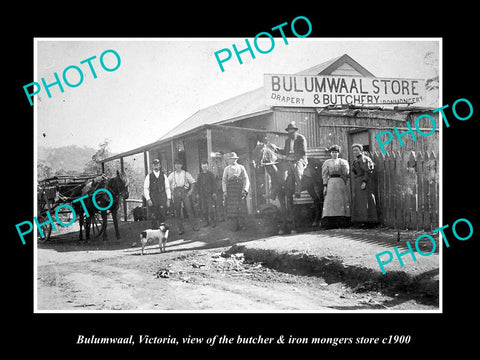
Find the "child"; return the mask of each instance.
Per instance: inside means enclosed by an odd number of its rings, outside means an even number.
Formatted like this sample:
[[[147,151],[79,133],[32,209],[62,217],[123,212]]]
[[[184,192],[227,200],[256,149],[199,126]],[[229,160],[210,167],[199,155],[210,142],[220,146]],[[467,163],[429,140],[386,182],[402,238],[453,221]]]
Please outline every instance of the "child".
[[[203,160],[201,164],[201,171],[198,175],[196,185],[197,183],[197,195],[200,202],[200,206],[202,214],[206,222],[205,227],[210,225],[214,228],[216,226],[215,213],[215,201],[217,196],[216,191],[216,182],[214,174],[209,170],[209,165],[207,160]]]

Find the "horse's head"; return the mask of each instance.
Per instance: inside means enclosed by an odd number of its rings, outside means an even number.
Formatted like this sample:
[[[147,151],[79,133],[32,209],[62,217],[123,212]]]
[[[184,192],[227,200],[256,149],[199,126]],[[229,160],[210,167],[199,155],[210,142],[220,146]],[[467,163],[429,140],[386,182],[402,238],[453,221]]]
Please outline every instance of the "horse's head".
[[[252,151],[252,158],[253,158],[252,162],[255,167],[260,167],[263,156],[263,149],[265,146],[264,142],[258,141],[255,147]]]
[[[113,179],[115,183],[115,188],[117,192],[117,195],[122,197],[126,200],[129,196],[128,188],[129,182],[129,181],[124,171],[121,172],[117,170],[116,174],[117,174],[115,178]]]
[[[277,154],[275,153],[276,145],[268,143],[268,144],[262,143],[264,142],[257,141],[257,144],[253,151],[253,158],[254,166],[259,167],[268,164],[276,163],[278,158]]]

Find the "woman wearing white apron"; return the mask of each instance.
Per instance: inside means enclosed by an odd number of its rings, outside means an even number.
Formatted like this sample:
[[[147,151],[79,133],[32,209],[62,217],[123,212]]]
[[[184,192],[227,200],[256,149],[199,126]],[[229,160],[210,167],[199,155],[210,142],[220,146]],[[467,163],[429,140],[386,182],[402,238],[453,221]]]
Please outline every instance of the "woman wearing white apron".
[[[324,187],[324,202],[322,216],[322,222],[325,228],[333,228],[345,225],[350,214],[350,201],[347,183],[349,174],[349,165],[346,160],[339,158],[340,146],[334,145],[328,149],[331,155],[331,159],[326,160],[322,167],[322,176]]]

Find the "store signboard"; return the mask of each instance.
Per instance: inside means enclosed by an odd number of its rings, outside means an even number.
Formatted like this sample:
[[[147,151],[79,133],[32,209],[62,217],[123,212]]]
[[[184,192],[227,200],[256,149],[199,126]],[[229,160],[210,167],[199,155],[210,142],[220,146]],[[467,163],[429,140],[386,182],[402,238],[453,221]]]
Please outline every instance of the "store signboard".
[[[383,78],[369,77],[333,76],[288,75],[281,74],[264,74],[264,83],[266,104],[270,106],[305,107],[323,107],[331,105],[366,105],[379,106],[391,104],[396,105],[412,105],[421,106],[425,104],[425,81],[420,79]]]

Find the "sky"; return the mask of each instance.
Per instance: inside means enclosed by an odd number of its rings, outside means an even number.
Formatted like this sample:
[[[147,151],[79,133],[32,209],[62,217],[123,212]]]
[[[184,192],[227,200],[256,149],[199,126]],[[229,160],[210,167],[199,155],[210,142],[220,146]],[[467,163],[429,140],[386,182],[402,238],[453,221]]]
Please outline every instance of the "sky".
[[[288,45],[280,38],[276,38],[273,50],[267,54],[255,53],[256,58],[252,59],[248,53],[242,54],[243,64],[239,64],[234,55],[230,61],[224,63],[225,71],[221,72],[213,52],[226,48],[232,49],[232,43],[240,49],[244,48],[245,38],[165,39],[45,39],[37,38],[36,43],[36,69],[33,81],[40,82],[43,77],[47,84],[54,82],[54,72],[58,74],[64,87],[63,94],[57,86],[52,86],[50,99],[43,88],[35,99],[37,126],[37,146],[59,147],[70,145],[96,147],[106,139],[110,139],[110,150],[115,153],[126,151],[155,141],[178,124],[199,110],[237,95],[263,86],[263,73],[295,73],[346,53],[377,77],[426,79],[439,74],[438,66],[425,61],[425,54],[432,52],[434,61],[439,59],[439,41],[435,39],[404,39],[400,41],[391,39],[344,39],[288,38]],[[62,76],[64,69],[72,64],[81,68],[84,76],[83,82],[77,87],[68,87],[63,82]],[[111,49],[119,54],[121,63],[117,70],[108,72],[101,67],[99,60],[101,53]],[[106,67],[113,68],[116,64],[116,60],[112,53],[106,53],[104,59]],[[94,79],[87,63],[79,63],[93,56],[97,57],[91,61],[97,75]],[[69,70],[67,78],[72,83],[78,82],[79,78],[75,70]],[[259,42],[260,49],[269,49],[269,39]],[[427,98],[434,107],[439,102]]]

